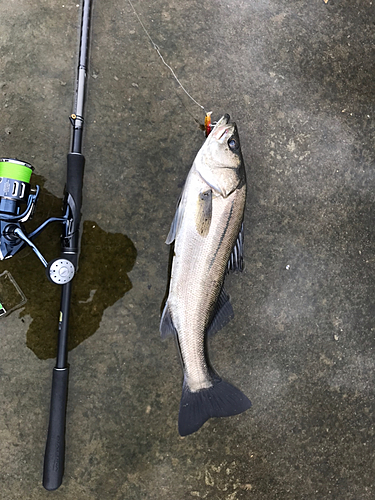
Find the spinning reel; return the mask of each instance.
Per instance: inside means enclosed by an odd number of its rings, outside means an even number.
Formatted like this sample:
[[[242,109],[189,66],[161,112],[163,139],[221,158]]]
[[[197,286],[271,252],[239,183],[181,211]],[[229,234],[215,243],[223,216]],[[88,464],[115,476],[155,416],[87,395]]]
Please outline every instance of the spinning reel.
[[[32,219],[40,190],[39,185],[32,189],[30,185],[30,179],[34,169],[30,164],[16,159],[0,158],[0,260],[10,258],[27,245],[31,247],[46,269],[47,278],[53,283],[63,285],[71,281],[75,273],[74,253],[69,259],[69,245],[74,239],[74,225],[73,221],[76,214],[75,205],[71,196],[67,195],[64,204],[64,217],[50,217],[29,235],[25,230],[23,224]],[[65,228],[64,232],[66,243],[66,250],[60,258],[56,258],[48,263],[36,246],[33,241],[50,222],[59,222],[64,224]]]

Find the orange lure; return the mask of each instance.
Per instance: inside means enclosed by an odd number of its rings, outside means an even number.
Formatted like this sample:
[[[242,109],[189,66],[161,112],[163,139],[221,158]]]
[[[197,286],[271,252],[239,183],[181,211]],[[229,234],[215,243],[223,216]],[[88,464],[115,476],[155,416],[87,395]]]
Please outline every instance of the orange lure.
[[[212,112],[207,112],[205,118],[204,123],[205,137],[209,137],[207,136],[211,133],[212,127],[213,129],[211,122],[211,116]]]

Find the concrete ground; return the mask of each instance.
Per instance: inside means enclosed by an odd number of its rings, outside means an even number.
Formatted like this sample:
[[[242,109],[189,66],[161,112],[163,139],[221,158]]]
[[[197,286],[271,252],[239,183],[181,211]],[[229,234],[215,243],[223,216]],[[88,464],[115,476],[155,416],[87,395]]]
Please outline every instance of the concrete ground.
[[[84,226],[81,275],[77,278],[72,320],[75,342],[68,358],[71,366],[67,420],[67,449],[64,483],[54,494],[44,491],[41,482],[59,301],[58,292],[45,278],[42,266],[31,251],[23,250],[14,259],[0,263],[0,271],[9,270],[29,300],[23,308],[0,320],[0,500],[59,498],[73,500],[187,500],[197,498],[212,500],[374,499],[375,266],[374,83],[375,2],[368,0],[234,0],[133,2],[140,18],[187,90],[217,118],[227,111],[238,124],[250,190],[245,215],[245,269],[242,275],[228,277],[227,284],[236,318],[210,342],[210,356],[216,370],[250,396],[254,407],[240,416],[208,421],[199,432],[183,439],[178,436],[177,421],[181,387],[181,371],[174,342],[161,342],[158,330],[160,305],[167,281],[168,247],[164,244],[181,186],[204,137],[194,119],[204,120],[201,110],[182,92],[148,40],[127,0],[94,1],[84,151],[86,158],[83,212]],[[65,156],[68,151],[80,18],[80,6],[70,0],[1,1],[0,157],[17,157],[34,164],[47,201],[36,210],[41,218],[48,216],[52,199],[58,215],[65,177]],[[40,246],[48,245],[49,258],[58,255],[58,229],[51,228]]]

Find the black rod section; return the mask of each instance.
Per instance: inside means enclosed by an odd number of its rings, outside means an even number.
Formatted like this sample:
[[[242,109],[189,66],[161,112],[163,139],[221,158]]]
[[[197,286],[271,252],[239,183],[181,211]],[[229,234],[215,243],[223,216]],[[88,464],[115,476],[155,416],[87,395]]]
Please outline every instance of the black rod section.
[[[64,214],[67,214],[67,219],[63,226],[63,233],[61,239],[61,257],[70,260],[77,270],[79,251],[79,231],[81,215],[82,191],[85,159],[82,153],[83,112],[84,106],[89,40],[91,0],[83,0],[80,45],[74,113],[70,116],[73,127],[71,145],[71,151],[67,157],[67,178],[65,190]],[[61,485],[64,473],[66,414],[68,387],[68,330],[72,283],[71,281],[62,286],[56,366],[53,371],[49,424],[44,461],[43,480],[43,486],[48,490],[55,490]]]
[[[66,369],[68,366],[67,358],[68,350],[68,327],[69,323],[70,301],[71,293],[72,281],[71,281],[62,286],[61,300],[60,311],[59,328],[58,339],[58,349],[56,363],[56,369]]]
[[[43,475],[43,484],[44,488],[51,491],[56,489],[61,485],[64,472],[65,450],[65,422],[68,384],[68,368],[61,369],[55,368],[53,370],[49,423],[49,428],[46,445]]]
[[[73,153],[81,153],[82,149],[82,133],[84,118],[83,120],[83,115],[85,95],[87,68],[89,45],[90,15],[91,7],[91,0],[83,0],[80,44],[79,59],[77,73],[76,98],[75,101],[75,109],[72,116],[73,129],[71,151]]]

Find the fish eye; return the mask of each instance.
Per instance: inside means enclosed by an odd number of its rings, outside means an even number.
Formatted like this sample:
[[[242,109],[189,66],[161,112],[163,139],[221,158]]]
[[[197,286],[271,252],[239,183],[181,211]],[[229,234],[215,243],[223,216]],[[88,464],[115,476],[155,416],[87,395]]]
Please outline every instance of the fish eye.
[[[236,149],[238,148],[238,144],[236,140],[233,138],[232,138],[228,141],[228,145],[231,150]]]

